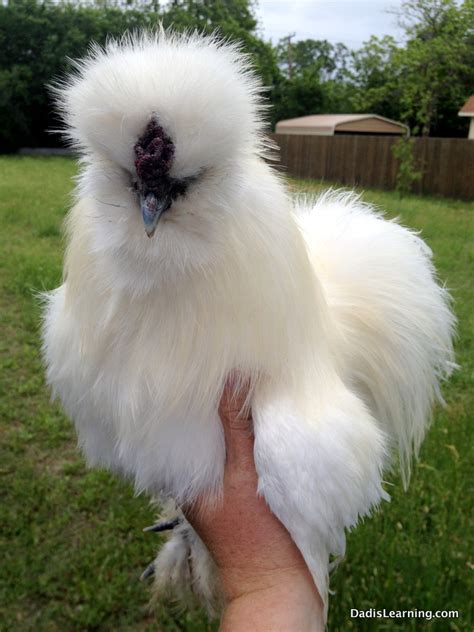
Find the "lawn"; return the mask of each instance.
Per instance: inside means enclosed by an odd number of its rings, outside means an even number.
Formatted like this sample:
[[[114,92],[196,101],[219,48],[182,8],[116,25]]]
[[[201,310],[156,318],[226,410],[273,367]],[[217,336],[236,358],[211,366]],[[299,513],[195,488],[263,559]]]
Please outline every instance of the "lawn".
[[[0,168],[1,404],[1,545],[0,630],[71,631],[91,630],[140,631],[204,631],[214,629],[200,613],[187,613],[170,603],[157,616],[148,610],[148,589],[136,579],[153,556],[160,537],[141,533],[154,518],[153,509],[145,497],[134,497],[132,488],[101,471],[88,471],[76,450],[74,432],[57,404],[51,402],[44,382],[39,350],[40,310],[36,292],[54,287],[60,282],[63,245],[60,227],[68,207],[76,169],[73,160],[62,158],[0,157]],[[437,410],[433,425],[416,464],[408,492],[404,493],[397,475],[388,476],[392,502],[348,537],[347,557],[334,574],[329,623],[331,632],[353,630],[472,630],[473,560],[469,489],[473,479],[473,464],[474,352],[473,257],[474,203],[410,196],[401,200],[393,193],[370,191],[363,196],[410,226],[418,229],[433,249],[438,270],[452,292],[460,325],[456,351],[461,368],[445,388],[446,408]],[[350,620],[350,609],[460,610],[460,619],[434,622]],[[292,186],[304,190],[321,190],[323,184],[292,181]]]

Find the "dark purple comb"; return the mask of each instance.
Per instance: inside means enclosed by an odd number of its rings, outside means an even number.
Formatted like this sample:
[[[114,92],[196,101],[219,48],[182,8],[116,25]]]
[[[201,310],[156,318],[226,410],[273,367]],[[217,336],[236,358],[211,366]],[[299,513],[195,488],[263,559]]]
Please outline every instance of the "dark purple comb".
[[[163,178],[168,176],[172,163],[175,149],[172,140],[168,137],[163,129],[153,118],[148,124],[144,132],[137,142],[134,147],[136,172],[138,177],[148,190],[153,191],[161,188]]]

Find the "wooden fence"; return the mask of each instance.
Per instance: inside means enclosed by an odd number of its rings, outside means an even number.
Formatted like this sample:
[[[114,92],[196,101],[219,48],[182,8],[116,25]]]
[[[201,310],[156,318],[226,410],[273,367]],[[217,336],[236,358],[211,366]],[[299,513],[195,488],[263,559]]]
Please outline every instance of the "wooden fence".
[[[398,165],[390,150],[399,137],[354,135],[319,136],[276,134],[271,134],[272,139],[280,146],[280,162],[282,169],[292,176],[325,180],[350,186],[358,185],[389,190],[394,189]],[[474,140],[441,138],[414,138],[414,153],[417,169],[423,172],[422,179],[413,185],[414,192],[466,199],[474,199]]]

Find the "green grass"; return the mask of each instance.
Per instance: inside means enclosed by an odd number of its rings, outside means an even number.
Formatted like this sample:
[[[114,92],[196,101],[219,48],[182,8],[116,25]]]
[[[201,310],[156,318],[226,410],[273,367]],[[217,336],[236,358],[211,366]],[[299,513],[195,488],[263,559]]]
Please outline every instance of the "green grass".
[[[0,474],[2,499],[0,521],[2,531],[0,613],[1,631],[159,630],[205,631],[212,629],[201,615],[180,611],[171,605],[164,607],[157,619],[147,608],[149,594],[136,578],[154,554],[159,538],[140,532],[153,518],[153,511],[145,497],[135,498],[131,487],[101,471],[88,471],[76,450],[74,432],[57,404],[51,403],[44,381],[39,351],[40,308],[34,293],[55,287],[60,282],[63,246],[60,226],[69,204],[75,165],[69,158],[0,158],[0,191],[1,381],[0,385],[1,441]],[[393,193],[369,191],[363,197],[387,210],[389,216],[399,215],[405,224],[419,229],[434,251],[440,275],[452,290],[460,323],[457,358],[462,367],[445,389],[447,408],[439,411],[414,469],[410,490],[404,494],[397,476],[390,477],[392,502],[348,537],[348,555],[332,578],[336,593],[330,608],[330,630],[472,630],[473,622],[470,609],[474,559],[469,557],[473,528],[468,519],[470,506],[468,485],[473,480],[472,461],[474,359],[473,354],[473,248],[472,243],[474,203],[410,196],[400,201]],[[367,609],[371,607],[392,609],[461,610],[461,619],[434,623],[349,620],[350,608]],[[322,185],[311,182],[293,183],[303,190],[321,190]]]

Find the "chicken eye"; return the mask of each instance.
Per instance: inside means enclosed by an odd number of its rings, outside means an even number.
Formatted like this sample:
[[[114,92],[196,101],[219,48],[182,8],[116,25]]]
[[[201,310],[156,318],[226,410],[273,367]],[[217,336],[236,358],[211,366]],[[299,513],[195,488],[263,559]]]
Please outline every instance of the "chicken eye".
[[[180,196],[184,196],[186,192],[188,184],[188,182],[184,180],[180,181],[175,181],[172,188],[172,195],[173,199],[175,199]]]
[[[173,200],[180,196],[184,196],[187,192],[189,186],[196,182],[201,175],[202,172],[198,173],[198,174],[184,178],[180,180],[174,180],[172,189],[173,195]]]

